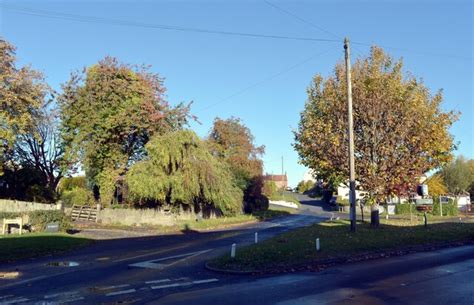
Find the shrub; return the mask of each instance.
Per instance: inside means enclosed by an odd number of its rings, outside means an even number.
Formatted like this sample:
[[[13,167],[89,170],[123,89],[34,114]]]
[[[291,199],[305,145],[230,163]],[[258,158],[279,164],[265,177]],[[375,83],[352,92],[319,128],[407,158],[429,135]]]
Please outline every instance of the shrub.
[[[414,204],[410,203],[399,203],[401,204],[396,204],[395,209],[395,213],[398,214],[410,214],[410,209],[411,211],[411,213],[415,214],[418,213]]]
[[[322,195],[322,201],[326,203],[327,204],[329,204],[333,196],[333,191],[331,190],[323,190]]]
[[[86,189],[78,187],[75,187],[70,190],[64,190],[61,195],[61,197],[60,197],[63,202],[65,206],[82,205],[87,205],[91,200],[92,195],[91,192]]]
[[[273,181],[265,181],[264,184],[262,191],[263,194],[269,198],[270,198],[276,194],[278,190],[276,183]]]
[[[297,186],[297,191],[300,193],[304,193],[309,191],[313,188],[315,183],[311,181],[300,181]]]
[[[43,231],[48,223],[58,223],[60,231],[65,231],[71,228],[70,217],[66,215],[63,211],[55,210],[57,211],[35,211],[22,213],[20,212],[11,213],[7,212],[0,212],[0,220],[3,220],[3,218],[16,218],[26,214],[29,218],[29,223],[33,231]]]
[[[337,204],[341,206],[348,206],[350,205],[349,200],[349,199],[342,198],[341,196],[338,196],[336,200]]]
[[[457,204],[454,200],[450,199],[449,199],[448,203],[443,203],[442,208],[442,212],[443,216],[457,216],[459,211],[457,205]],[[440,210],[439,199],[437,196],[434,200],[433,211],[432,210],[433,215],[440,215]]]

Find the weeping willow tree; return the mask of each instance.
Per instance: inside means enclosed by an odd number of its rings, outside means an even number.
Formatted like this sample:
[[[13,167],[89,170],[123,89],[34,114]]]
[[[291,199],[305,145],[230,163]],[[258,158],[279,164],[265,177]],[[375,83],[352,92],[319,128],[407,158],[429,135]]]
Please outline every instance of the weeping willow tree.
[[[193,132],[189,130],[181,130],[158,136],[154,136],[146,146],[147,158],[134,164],[130,169],[126,178],[131,199],[139,202],[150,201],[160,204],[169,204],[175,207],[182,206],[196,210],[205,210],[214,209],[225,215],[232,215],[242,211],[242,191],[234,184],[232,175],[226,164],[211,155],[205,143]]]

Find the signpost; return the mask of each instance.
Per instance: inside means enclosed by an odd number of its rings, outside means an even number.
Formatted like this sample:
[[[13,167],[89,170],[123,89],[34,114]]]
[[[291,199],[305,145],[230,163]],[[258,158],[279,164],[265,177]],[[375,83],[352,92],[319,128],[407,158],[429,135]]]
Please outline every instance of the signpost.
[[[449,198],[446,196],[439,196],[440,213],[440,216],[443,216],[442,209],[442,204],[445,203],[447,203],[445,204],[449,203]]]
[[[46,225],[45,232],[51,233],[55,233],[59,232],[59,223],[49,223]]]

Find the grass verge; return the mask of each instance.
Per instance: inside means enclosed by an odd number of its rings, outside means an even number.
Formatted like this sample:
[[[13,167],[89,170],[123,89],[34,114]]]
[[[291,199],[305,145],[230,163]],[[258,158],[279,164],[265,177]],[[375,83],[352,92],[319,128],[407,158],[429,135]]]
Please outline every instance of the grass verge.
[[[16,260],[40,256],[42,256],[65,251],[84,246],[92,242],[90,239],[76,237],[63,233],[30,233],[32,234],[16,235],[9,235],[0,237],[0,262],[10,262]]]
[[[421,225],[411,225],[405,221],[390,220],[389,224],[384,222],[378,229],[371,228],[369,223],[362,223],[358,225],[356,233],[349,233],[349,222],[343,221],[324,222],[285,233],[255,245],[236,249],[236,258],[232,259],[227,255],[216,258],[208,263],[209,267],[237,271],[260,272],[279,272],[294,269],[312,270],[312,266],[333,261],[346,261],[341,258],[348,258],[357,255],[363,256],[371,253],[384,251],[401,249],[412,246],[429,245],[445,242],[465,241],[467,240],[474,241],[474,223],[443,223],[431,224],[426,228]],[[317,252],[315,248],[315,238],[320,238],[321,251]]]

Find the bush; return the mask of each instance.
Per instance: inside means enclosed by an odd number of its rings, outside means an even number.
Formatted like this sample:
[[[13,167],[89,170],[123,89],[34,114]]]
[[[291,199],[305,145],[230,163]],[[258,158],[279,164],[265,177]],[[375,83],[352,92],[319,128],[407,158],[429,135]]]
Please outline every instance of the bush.
[[[297,191],[300,193],[304,193],[309,191],[314,187],[315,183],[311,181],[300,181],[297,186]]]
[[[70,219],[63,211],[55,210],[57,211],[35,211],[22,213],[20,212],[11,213],[9,212],[0,212],[0,220],[3,220],[3,218],[15,218],[20,217],[23,215],[28,215],[29,219],[29,223],[33,231],[43,231],[48,223],[58,223],[60,231],[66,231],[71,228],[71,224]]]
[[[401,204],[396,204],[395,209],[395,213],[398,214],[410,214],[410,208],[411,210],[411,212],[414,214],[418,213],[414,204],[408,203],[399,203]],[[411,208],[410,207],[411,205]]]
[[[275,182],[273,181],[265,181],[262,189],[262,193],[269,198],[273,196],[277,193],[278,189]]]
[[[450,199],[449,199],[448,203],[443,203],[442,208],[442,216],[457,216],[459,211],[457,205],[457,204],[454,200]],[[439,199],[435,197],[434,202],[432,214],[438,216],[440,215],[440,210]]]
[[[74,187],[73,189],[69,190],[64,190],[61,195],[61,200],[63,201],[64,205],[69,207],[75,205],[86,205],[91,201],[92,197],[92,196],[91,192],[86,189],[78,187]]]
[[[268,210],[269,204],[269,199],[265,196],[263,195],[252,199],[254,200],[245,203],[245,205],[244,209],[245,213],[251,213],[259,211],[264,211]]]

